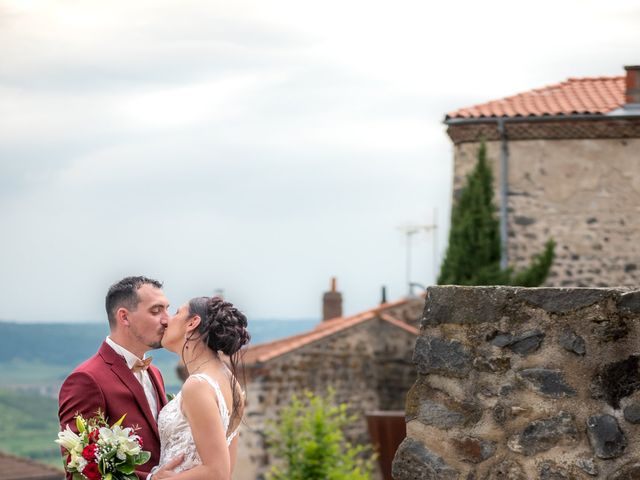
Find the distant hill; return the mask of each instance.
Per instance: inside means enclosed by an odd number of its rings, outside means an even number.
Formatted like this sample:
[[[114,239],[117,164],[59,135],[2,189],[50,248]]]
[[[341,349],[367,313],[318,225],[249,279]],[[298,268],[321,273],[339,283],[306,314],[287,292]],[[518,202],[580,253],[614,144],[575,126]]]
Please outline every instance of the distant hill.
[[[39,324],[29,323],[16,323],[0,321],[0,363],[13,362],[22,360],[53,365],[76,365],[95,353],[108,333],[108,324],[89,323],[78,324],[44,323]],[[261,343],[299,333],[313,328],[319,321],[314,319],[303,320],[261,320],[250,322],[249,329],[252,336],[251,344]],[[169,352],[159,350],[153,352],[154,358],[163,361],[172,361],[176,358]]]

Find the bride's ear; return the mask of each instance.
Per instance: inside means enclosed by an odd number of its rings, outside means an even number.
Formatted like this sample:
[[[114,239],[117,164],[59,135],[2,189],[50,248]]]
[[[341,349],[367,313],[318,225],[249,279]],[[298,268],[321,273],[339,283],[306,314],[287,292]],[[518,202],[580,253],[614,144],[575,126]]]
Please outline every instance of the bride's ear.
[[[187,331],[189,332],[193,331],[199,327],[201,321],[201,317],[199,315],[195,315],[188,320],[187,327]]]

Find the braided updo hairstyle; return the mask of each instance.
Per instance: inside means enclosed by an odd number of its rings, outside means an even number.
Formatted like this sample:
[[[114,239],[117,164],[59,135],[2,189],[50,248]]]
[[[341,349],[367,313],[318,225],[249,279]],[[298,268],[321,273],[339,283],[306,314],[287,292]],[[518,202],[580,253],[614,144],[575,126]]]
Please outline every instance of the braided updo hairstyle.
[[[191,340],[194,335],[205,343],[214,353],[221,352],[228,357],[233,376],[230,380],[233,402],[233,412],[232,417],[240,417],[239,409],[241,405],[241,399],[236,384],[238,376],[238,366],[241,362],[240,354],[242,347],[249,343],[250,337],[247,327],[247,317],[232,304],[217,297],[197,297],[190,300],[188,304],[189,310],[189,317],[200,316],[201,320],[198,328],[191,333],[187,340]],[[242,374],[244,381],[244,370]]]

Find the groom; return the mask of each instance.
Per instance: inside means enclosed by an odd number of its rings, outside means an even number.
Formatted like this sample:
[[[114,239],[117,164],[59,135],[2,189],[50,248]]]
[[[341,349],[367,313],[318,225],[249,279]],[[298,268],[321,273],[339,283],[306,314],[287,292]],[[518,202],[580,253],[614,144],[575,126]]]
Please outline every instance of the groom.
[[[141,480],[146,480],[152,467],[158,465],[160,454],[160,442],[157,423],[157,417],[160,410],[167,402],[163,381],[160,371],[144,358],[147,351],[161,347],[161,340],[169,318],[168,308],[169,304],[161,289],[162,285],[159,281],[140,276],[124,278],[110,287],[106,297],[106,308],[111,332],[95,355],[77,367],[65,380],[59,393],[59,418],[62,429],[68,425],[75,430],[74,416],[79,412],[86,418],[94,416],[100,409],[112,424],[126,413],[123,426],[139,426],[137,433],[143,440],[143,448],[151,453],[150,462],[140,466],[136,473]],[[175,459],[162,469],[170,472],[180,463],[182,459]]]

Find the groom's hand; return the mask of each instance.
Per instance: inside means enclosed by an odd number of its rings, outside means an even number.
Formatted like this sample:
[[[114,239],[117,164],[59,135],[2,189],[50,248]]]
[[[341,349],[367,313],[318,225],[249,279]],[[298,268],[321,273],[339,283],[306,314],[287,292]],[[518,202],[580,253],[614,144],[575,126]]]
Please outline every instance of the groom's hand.
[[[182,463],[184,459],[184,455],[180,454],[169,461],[159,469],[152,475],[152,480],[160,480],[164,478],[168,478],[173,476],[177,473],[173,471],[176,467]]]

